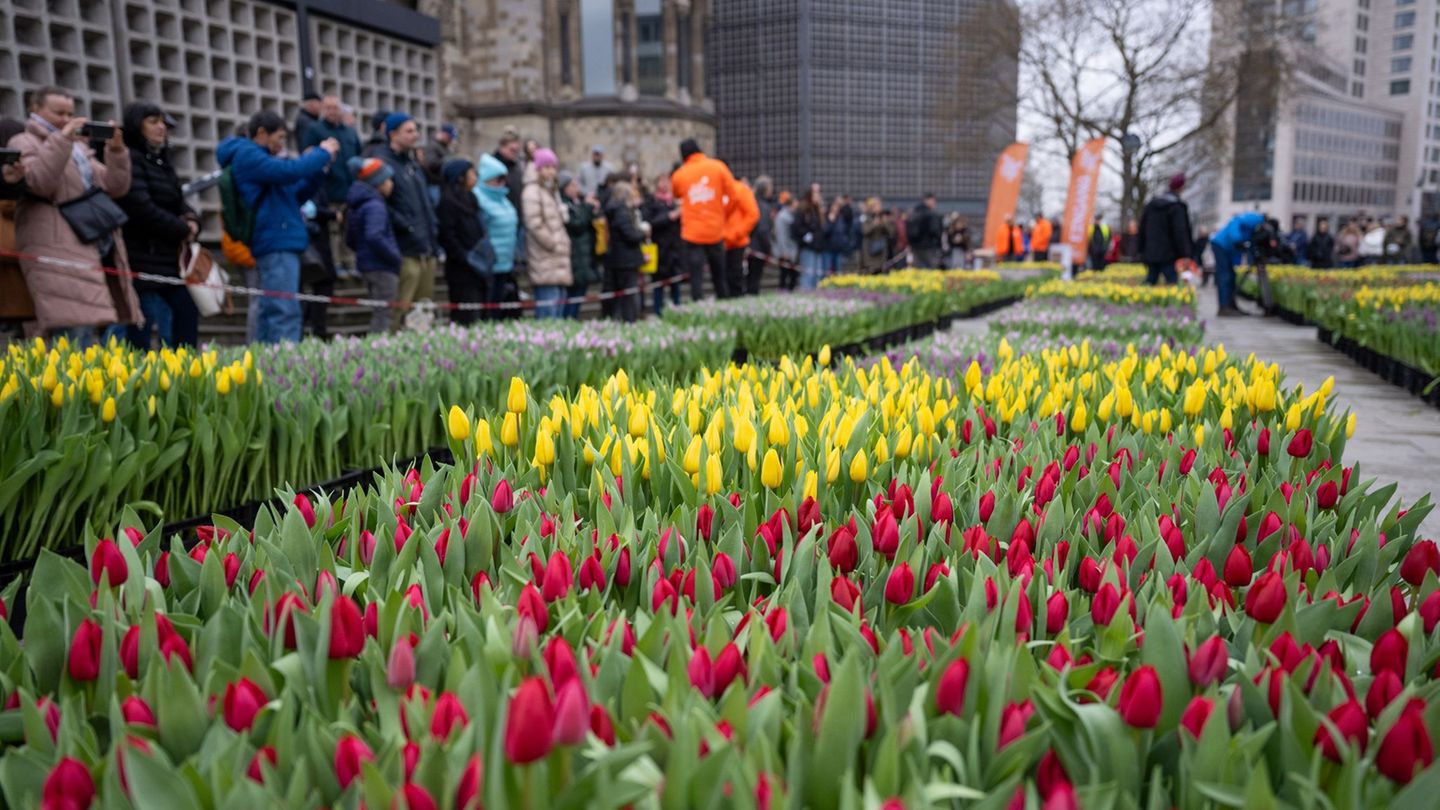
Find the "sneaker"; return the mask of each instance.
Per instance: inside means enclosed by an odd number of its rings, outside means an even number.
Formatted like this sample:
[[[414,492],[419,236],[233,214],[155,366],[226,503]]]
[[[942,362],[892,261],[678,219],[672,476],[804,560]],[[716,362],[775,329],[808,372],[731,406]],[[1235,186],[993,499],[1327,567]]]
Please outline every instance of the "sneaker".
[[[1217,313],[1217,317],[1241,317],[1245,314],[1236,308],[1232,307],[1223,307],[1218,309]]]

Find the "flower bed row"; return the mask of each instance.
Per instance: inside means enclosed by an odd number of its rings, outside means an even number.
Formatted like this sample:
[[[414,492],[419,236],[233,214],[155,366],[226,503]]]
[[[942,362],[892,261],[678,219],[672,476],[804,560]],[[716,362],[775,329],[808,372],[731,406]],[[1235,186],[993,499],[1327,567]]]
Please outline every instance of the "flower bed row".
[[[797,294],[709,300],[666,309],[665,320],[688,326],[711,325],[735,331],[738,359],[774,361],[782,357],[812,355],[821,345],[832,345],[842,355],[876,350],[874,343],[902,342],[911,338],[916,327],[928,331],[954,317],[964,317],[1017,299],[1032,282],[1028,279],[1001,279],[998,275],[957,271],[905,271],[877,276],[839,276],[827,281],[825,289]]]
[[[828,369],[809,360],[713,370],[686,384],[620,376],[550,395],[513,379],[502,398],[447,410],[444,421],[458,464],[391,471],[342,500],[303,498],[247,527],[219,520],[192,550],[129,513],[106,539],[87,538],[88,566],[43,553],[31,579],[21,637],[0,627],[0,788],[10,806],[118,806],[619,807],[1028,805],[1185,807],[1298,805],[1428,807],[1440,781],[1431,743],[1440,723],[1435,677],[1440,658],[1440,548],[1414,535],[1429,503],[1404,510],[1342,460],[1355,417],[1332,410],[1329,384],[1309,393],[1286,387],[1277,366],[1209,351],[1164,348],[1146,356],[1129,347],[1113,358],[1075,347],[997,354],[990,370],[936,377],[914,362]]]
[[[434,414],[443,402],[494,400],[508,374],[524,367],[540,392],[602,379],[622,368],[642,368],[664,375],[688,375],[696,368],[723,362],[733,350],[733,334],[710,325],[694,326],[509,322],[464,329],[451,326],[435,331],[228,351],[141,353],[114,345],[77,351],[63,343],[12,345],[0,361],[0,550],[0,562],[32,556],[39,548],[73,546],[83,527],[111,525],[127,504],[146,514],[175,520],[270,497],[277,486],[320,483],[355,469],[414,455],[444,442],[444,425]]]

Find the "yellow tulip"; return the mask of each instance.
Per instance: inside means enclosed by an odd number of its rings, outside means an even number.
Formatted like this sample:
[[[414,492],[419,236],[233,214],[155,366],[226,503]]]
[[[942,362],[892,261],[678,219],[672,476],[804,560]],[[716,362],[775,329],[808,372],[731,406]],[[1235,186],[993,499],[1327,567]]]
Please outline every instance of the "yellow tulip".
[[[1204,384],[1198,379],[1186,388],[1182,408],[1185,415],[1191,417],[1198,415],[1203,408],[1207,394]]]
[[[702,444],[702,439],[698,436],[692,436],[682,460],[682,469],[688,474],[692,475],[698,472],[700,467]]]
[[[733,439],[733,445],[735,450],[741,453],[747,453],[754,444],[756,439],[756,432],[754,427],[748,419],[742,419],[736,424]]]
[[[813,470],[805,472],[802,497],[816,498],[818,491],[818,474]]]
[[[878,439],[875,446],[875,464],[884,464],[889,458],[889,450],[888,443],[885,436],[881,435]]]
[[[147,405],[149,415],[153,417],[156,411],[156,399],[153,394],[149,396]]]
[[[771,416],[768,426],[767,435],[767,441],[771,445],[783,447],[787,445],[789,440],[789,432],[784,421],[777,412]]]
[[[216,376],[216,389],[219,394],[226,395],[230,392],[231,386],[230,375],[228,369],[222,369]]]
[[[828,452],[826,458],[826,479],[827,483],[832,483],[838,479],[841,467],[841,458],[839,449],[833,449]]]
[[[192,378],[197,378],[201,376],[204,370],[204,369],[199,359],[193,359],[189,368],[189,376]]]
[[[518,445],[519,439],[519,426],[517,413],[513,411],[508,411],[505,416],[502,425],[501,440],[503,445],[507,447],[514,447]]]
[[[853,458],[849,467],[849,476],[852,481],[858,483],[865,481],[868,475],[868,461],[865,450],[862,447]]]
[[[483,418],[478,420],[475,429],[476,448],[477,452],[477,458],[487,456],[493,452],[493,441],[489,423]]]
[[[106,423],[113,422],[116,416],[116,404],[113,397],[107,397],[105,400],[101,410],[102,421]]]
[[[526,411],[528,403],[527,387],[524,381],[518,376],[512,376],[509,385],[507,400],[507,410],[514,414],[522,414]]]
[[[58,385],[51,391],[51,402],[54,407],[60,407],[63,405],[65,396],[65,390],[64,386]]]
[[[471,434],[471,425],[468,417],[458,405],[453,405],[448,413],[447,424],[451,438],[455,441],[462,442],[469,438]]]
[[[1085,404],[1083,399],[1077,398],[1075,402],[1075,406],[1069,424],[1071,431],[1077,433],[1083,433],[1088,425],[1088,415]]]
[[[539,465],[548,466],[554,463],[556,453],[553,439],[550,431],[543,429],[536,434],[535,444],[534,459]]]
[[[783,471],[778,454],[774,448],[770,448],[766,452],[761,465],[761,483],[766,487],[772,490],[778,489],[783,479]]]
[[[826,367],[830,365],[832,352],[829,344],[825,344],[821,348],[817,357],[817,362],[819,366]]]
[[[720,456],[712,453],[706,458],[705,473],[705,490],[708,495],[713,495],[721,491],[723,484],[723,471]]]
[[[964,381],[968,391],[973,392],[977,390],[981,385],[982,373],[977,361],[972,360],[967,369],[964,376]]]
[[[1357,414],[1353,412],[1347,416],[1345,430],[1347,439],[1353,437],[1356,428]]]

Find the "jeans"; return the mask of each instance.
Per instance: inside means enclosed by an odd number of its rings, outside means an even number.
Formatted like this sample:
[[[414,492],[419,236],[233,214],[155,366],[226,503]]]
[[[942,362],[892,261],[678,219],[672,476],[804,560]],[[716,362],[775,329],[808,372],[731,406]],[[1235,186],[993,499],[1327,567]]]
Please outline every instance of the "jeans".
[[[563,305],[559,303],[566,297],[567,288],[559,285],[542,285],[534,287],[534,295],[536,303],[536,319],[552,319],[561,317]]]
[[[1178,281],[1175,264],[1173,262],[1158,264],[1147,264],[1147,268],[1145,284],[1152,286],[1158,285],[1162,276],[1166,284],[1175,285]]]
[[[398,286],[398,274],[386,271],[367,271],[362,274],[369,289],[369,294],[371,298],[389,302],[393,302],[396,298]],[[392,309],[376,307],[372,312],[369,332],[373,334],[389,331],[392,321]]]
[[[1226,250],[1214,250],[1215,266],[1215,279],[1220,309],[1236,308],[1235,292],[1236,284],[1235,256]]]
[[[146,322],[145,326],[129,326],[129,339],[138,349],[147,350],[152,346],[152,336],[157,334],[163,347],[188,346],[193,347],[198,345],[198,321],[199,315],[188,289],[178,286],[152,291],[139,292],[139,303]]]
[[[665,299],[668,294],[674,307],[681,305],[681,286],[677,283],[672,283],[668,287],[657,286],[652,290],[653,298],[653,306],[655,314],[658,318],[663,312]]]
[[[266,295],[259,301],[257,318],[256,341],[261,343],[298,342],[302,336],[302,319],[300,302],[292,298],[285,298]],[[297,252],[275,252],[256,257],[256,267],[261,288],[265,290],[293,294],[298,293],[301,255]]]
[[[699,300],[704,297],[704,271],[708,267],[717,298],[729,298],[725,268],[725,252],[723,241],[709,245],[685,242],[683,257],[685,269],[690,275],[692,300]]]
[[[759,256],[753,256],[748,259],[747,264],[745,291],[746,295],[756,295],[760,294],[761,284],[766,264],[766,259]]]
[[[825,276],[826,260],[825,255],[819,252],[801,248],[800,261],[801,269],[799,282],[801,289],[809,290],[818,288],[819,282]]]

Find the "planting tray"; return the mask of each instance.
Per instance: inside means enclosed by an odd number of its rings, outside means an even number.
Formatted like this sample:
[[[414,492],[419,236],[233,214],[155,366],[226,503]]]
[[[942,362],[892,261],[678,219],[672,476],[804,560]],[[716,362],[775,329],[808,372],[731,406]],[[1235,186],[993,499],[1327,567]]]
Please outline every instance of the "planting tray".
[[[1317,329],[1317,340],[1345,355],[1357,364],[1394,385],[1420,398],[1422,402],[1440,409],[1440,383],[1426,391],[1434,377],[1426,372],[1394,358],[1376,352],[1348,337],[1335,335],[1334,331],[1322,326]]]

